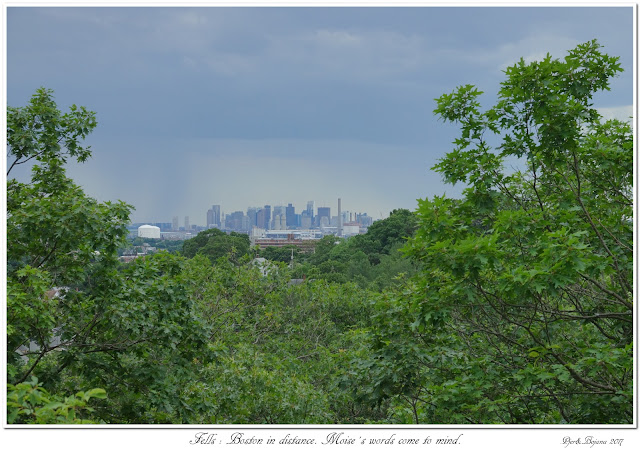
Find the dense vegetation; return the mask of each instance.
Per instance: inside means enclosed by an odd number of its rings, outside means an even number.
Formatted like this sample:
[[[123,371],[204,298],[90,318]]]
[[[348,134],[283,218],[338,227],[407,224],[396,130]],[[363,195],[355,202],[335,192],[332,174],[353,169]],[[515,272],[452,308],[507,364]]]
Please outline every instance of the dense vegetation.
[[[468,85],[438,99],[436,113],[444,120],[461,124],[461,135],[455,142],[456,148],[435,167],[449,181],[467,183],[462,199],[435,198],[418,202],[419,230],[406,247],[408,256],[422,263],[422,273],[401,290],[389,291],[378,301],[365,375],[375,374],[375,397],[389,398],[408,409],[403,421],[435,423],[632,423],[633,402],[632,193],[632,134],[629,124],[614,120],[603,123],[590,101],[595,91],[608,89],[609,79],[621,70],[616,59],[602,54],[596,41],[577,46],[563,61],[546,59],[528,64],[523,61],[508,69],[495,106],[481,113],[477,89]],[[505,171],[503,161],[517,156],[521,170]],[[493,150],[488,142],[500,142]]]
[[[396,276],[417,273],[417,267],[415,263],[403,257],[400,251],[405,242],[416,230],[417,222],[415,214],[405,209],[391,211],[389,218],[375,222],[366,233],[345,239],[332,236],[326,236],[319,240],[310,252],[306,252],[294,245],[288,245],[281,247],[251,248],[248,235],[234,232],[228,234],[217,229],[209,229],[184,242],[181,254],[189,258],[199,255],[205,256],[213,263],[221,257],[227,257],[236,263],[249,261],[255,257],[263,257],[271,262],[287,264],[291,271],[291,277],[306,280],[312,279],[343,283],[352,282],[363,288],[368,288],[377,291],[390,285]]]
[[[306,255],[293,248],[253,250],[245,236],[209,230],[185,242],[180,252],[160,251],[126,264],[118,262],[118,249],[126,248],[126,224],[132,207],[124,203],[97,203],[66,177],[64,166],[68,159],[87,160],[91,151],[81,143],[96,125],[94,113],[74,106],[64,115],[58,110],[50,91],[39,89],[25,108],[8,108],[7,239],[7,342],[8,414],[10,423],[534,423],[631,423],[633,410],[632,185],[632,134],[628,123],[602,120],[590,101],[620,69],[616,59],[601,53],[596,41],[577,46],[564,60],[521,61],[508,69],[495,107],[481,112],[476,88],[466,85],[438,99],[435,114],[462,127],[454,149],[434,168],[450,182],[467,185],[461,199],[437,197],[420,201],[416,213],[396,209],[387,219],[374,223],[366,234],[344,240],[326,236]],[[30,182],[17,182],[12,173],[27,161],[33,163]],[[252,260],[257,254],[270,260],[264,275]],[[504,159],[517,157],[521,169],[504,170]]]

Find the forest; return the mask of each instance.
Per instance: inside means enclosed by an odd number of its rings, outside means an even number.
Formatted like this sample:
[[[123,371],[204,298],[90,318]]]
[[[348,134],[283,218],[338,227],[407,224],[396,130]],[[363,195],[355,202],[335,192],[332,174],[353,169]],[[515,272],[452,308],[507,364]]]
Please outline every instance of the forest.
[[[593,104],[594,94],[609,90],[611,79],[622,71],[617,57],[608,56],[596,40],[576,46],[562,59],[521,60],[507,69],[493,107],[482,109],[479,89],[468,84],[436,99],[435,116],[460,128],[451,150],[432,170],[447,182],[465,186],[460,198],[436,196],[419,200],[415,211],[399,209],[372,225],[365,234],[346,239],[328,236],[318,242],[314,253],[303,254],[296,247],[252,249],[247,236],[210,229],[183,243],[182,248],[162,250],[129,263],[119,262],[133,206],[121,201],[99,203],[65,174],[67,161],[86,162],[93,150],[83,142],[97,125],[96,113],[74,105],[66,112],[59,111],[52,90],[39,88],[26,106],[7,108],[7,416],[12,424],[617,424],[633,424],[633,134],[629,122],[603,119]],[[255,256],[267,259],[263,266],[256,265]]]

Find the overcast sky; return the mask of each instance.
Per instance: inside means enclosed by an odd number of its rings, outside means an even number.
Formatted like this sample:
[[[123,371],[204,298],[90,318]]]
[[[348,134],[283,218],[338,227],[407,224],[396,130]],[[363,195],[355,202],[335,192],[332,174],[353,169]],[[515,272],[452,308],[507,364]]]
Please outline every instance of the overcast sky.
[[[558,58],[580,43],[596,38],[608,54],[619,56],[625,72],[613,81],[612,91],[595,98],[607,116],[627,117],[632,114],[633,72],[633,8],[627,7],[285,8],[129,8],[9,7],[7,14],[7,90],[9,106],[23,106],[40,85],[54,90],[58,105],[65,110],[74,102],[97,112],[98,127],[87,141],[95,153],[87,163],[70,167],[69,173],[90,195],[102,201],[120,199],[134,205],[133,222],[170,222],[172,217],[189,215],[191,224],[204,225],[209,206],[219,203],[226,214],[252,206],[294,204],[298,213],[309,199],[336,212],[338,196],[345,211],[366,212],[377,218],[396,208],[416,209],[416,199],[442,194],[459,195],[461,188],[445,185],[431,167],[450,150],[457,129],[434,118],[435,98],[469,82],[486,93],[481,99],[491,107],[505,68],[523,57],[529,61],[549,53]]]

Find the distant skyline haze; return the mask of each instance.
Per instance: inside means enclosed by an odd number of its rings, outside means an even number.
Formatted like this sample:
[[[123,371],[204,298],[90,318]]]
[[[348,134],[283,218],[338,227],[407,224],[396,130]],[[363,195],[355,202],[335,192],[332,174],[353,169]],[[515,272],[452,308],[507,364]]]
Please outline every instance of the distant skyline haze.
[[[430,168],[452,148],[459,129],[434,117],[435,98],[465,84],[473,84],[486,93],[481,98],[484,109],[493,105],[506,68],[523,57],[527,62],[549,54],[560,59],[577,44],[597,38],[607,54],[618,56],[625,72],[612,81],[612,91],[599,94],[593,100],[605,118],[627,119],[633,112],[633,6],[518,7],[252,7],[7,7],[7,104],[23,107],[39,86],[53,89],[59,107],[64,111],[73,103],[97,112],[98,126],[85,142],[93,148],[93,157],[84,164],[69,164],[69,174],[91,196],[101,201],[122,200],[135,206],[131,222],[171,222],[172,218],[189,216],[191,224],[205,225],[207,210],[217,204],[227,213],[254,207],[294,204],[298,213],[312,200],[337,212],[337,199],[341,197],[343,211],[364,212],[377,219],[397,208],[416,209],[416,199],[440,195],[459,196],[463,187],[446,185]]]

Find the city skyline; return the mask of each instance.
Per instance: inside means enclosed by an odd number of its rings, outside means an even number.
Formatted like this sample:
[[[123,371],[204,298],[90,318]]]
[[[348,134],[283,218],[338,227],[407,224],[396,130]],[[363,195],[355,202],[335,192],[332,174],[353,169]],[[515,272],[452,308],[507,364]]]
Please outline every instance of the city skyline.
[[[633,7],[455,7],[331,8],[135,7],[131,8],[7,7],[7,103],[21,107],[40,86],[52,89],[63,112],[73,103],[97,112],[98,126],[85,142],[93,148],[93,157],[83,164],[69,163],[69,175],[91,196],[101,201],[122,200],[134,206],[131,222],[156,222],[187,216],[202,223],[202,209],[214,201],[235,212],[250,206],[295,204],[300,209],[310,198],[335,209],[337,197],[378,219],[398,208],[416,209],[418,199],[439,195],[458,196],[464,187],[447,185],[430,168],[452,148],[458,127],[439,121],[433,114],[436,98],[468,82],[486,93],[481,99],[484,109],[492,105],[505,68],[523,58],[528,61],[542,58],[548,52],[557,59],[580,42],[598,39],[607,54],[619,56],[625,72],[612,82],[612,90],[593,99],[603,116],[625,119],[632,115],[633,71]],[[26,166],[17,177],[29,177]]]
[[[272,222],[275,214],[285,214],[287,226],[291,226],[289,214],[300,216],[314,217],[327,215],[330,220],[338,217],[338,198],[333,206],[316,203],[313,199],[304,203],[302,208],[289,202],[285,204],[272,203],[261,206],[249,205],[242,209],[233,209],[225,210],[221,204],[213,204],[202,214],[195,218],[188,215],[184,216],[177,214],[165,214],[161,217],[152,219],[148,221],[131,221],[132,226],[144,224],[155,225],[163,224],[165,228],[175,230],[187,230],[191,228],[206,228],[214,224],[219,226],[225,222],[226,217],[234,213],[241,212],[248,215],[252,214],[257,217],[266,206],[270,210],[268,214]],[[368,218],[362,224],[367,225],[374,221],[385,218],[389,214],[378,217],[361,209],[355,208],[346,209],[342,208],[343,221],[358,221],[358,217]],[[299,223],[296,228],[308,228]],[[316,227],[320,224],[312,223],[309,227]],[[201,220],[200,216],[205,219]]]

